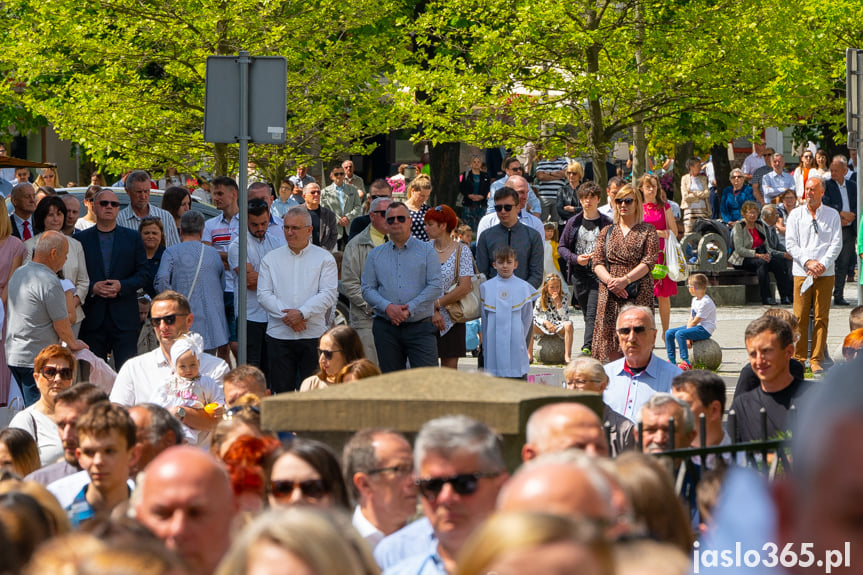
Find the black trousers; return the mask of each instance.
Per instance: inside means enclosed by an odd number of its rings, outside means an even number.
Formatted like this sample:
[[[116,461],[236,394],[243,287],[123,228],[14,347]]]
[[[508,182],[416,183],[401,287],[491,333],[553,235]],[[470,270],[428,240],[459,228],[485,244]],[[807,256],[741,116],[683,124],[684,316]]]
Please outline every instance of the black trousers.
[[[261,369],[265,375],[269,372],[266,333],[267,323],[247,320],[247,363]]]
[[[109,354],[113,357],[114,369],[118,372],[124,363],[129,359],[137,355],[137,348],[138,330],[121,330],[114,323],[110,314],[106,314],[105,321],[96,329],[81,329],[79,338],[86,343],[94,354],[107,361]]]
[[[598,281],[595,275],[583,269],[579,266],[575,266],[572,271],[573,285],[573,289],[576,300],[581,308],[585,324],[584,335],[582,348],[592,349],[592,343],[598,298]]]
[[[756,257],[748,258],[744,258],[742,265],[734,267],[755,272],[758,278],[760,297],[763,304],[772,297],[769,273],[773,272],[777,285],[778,290],[781,298],[786,298],[791,299],[793,296],[793,284],[792,280],[789,276],[786,261],[782,254],[774,254],[768,262]]]
[[[409,360],[411,368],[431,366],[438,366],[437,339],[438,331],[429,319],[406,323],[395,326],[389,320],[375,316],[372,328],[381,372],[386,373],[406,369]]]
[[[267,335],[266,340],[269,359],[269,375],[267,379],[268,385],[273,394],[298,390],[302,381],[315,373],[318,368],[317,351],[318,339],[280,340]]]

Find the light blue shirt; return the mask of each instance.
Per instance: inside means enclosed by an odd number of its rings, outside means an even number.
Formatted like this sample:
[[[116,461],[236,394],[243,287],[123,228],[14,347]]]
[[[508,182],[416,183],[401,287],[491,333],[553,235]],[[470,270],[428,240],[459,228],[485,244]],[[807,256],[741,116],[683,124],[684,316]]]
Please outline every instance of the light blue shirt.
[[[432,549],[436,549],[437,541],[430,522],[426,517],[422,518],[383,538],[375,548],[373,554],[376,561],[383,571],[390,568],[413,556],[422,554]]]
[[[796,190],[796,185],[793,177],[790,173],[784,172],[778,174],[774,171],[772,171],[762,177],[761,185],[765,201],[771,200],[787,190]]]
[[[386,308],[389,304],[408,305],[410,315],[406,322],[415,322],[431,317],[433,313],[433,301],[441,295],[441,266],[432,244],[411,236],[400,250],[390,240],[370,252],[363,270],[361,285],[363,297],[373,309],[376,316],[387,318]]]
[[[495,192],[505,187],[508,176],[505,176],[491,184],[490,191],[487,202],[487,214],[495,213],[494,206],[494,198]],[[538,198],[531,187],[529,190],[527,205],[528,211],[535,213],[539,213],[542,211],[540,202]]]
[[[286,202],[279,199],[274,200],[271,206],[271,212],[282,219],[290,207],[305,204],[301,196],[297,196],[292,194]]]
[[[609,378],[609,383],[603,395],[603,400],[611,409],[635,422],[640,414],[641,408],[655,393],[661,392],[670,393],[672,378],[682,373],[681,369],[651,353],[651,358],[646,368],[640,373],[633,376],[625,370],[625,358],[619,359],[606,365],[604,369]]]

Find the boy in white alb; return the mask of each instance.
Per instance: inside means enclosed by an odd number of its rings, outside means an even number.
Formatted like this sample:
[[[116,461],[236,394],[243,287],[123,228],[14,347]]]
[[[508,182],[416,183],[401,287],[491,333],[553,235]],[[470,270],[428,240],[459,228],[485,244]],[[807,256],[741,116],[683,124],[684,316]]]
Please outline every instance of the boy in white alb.
[[[515,252],[510,246],[503,246],[495,250],[493,266],[498,275],[480,285],[481,298],[482,340],[485,363],[485,370],[496,376],[512,378],[525,378],[529,370],[527,339],[532,334],[533,310],[533,301],[537,299],[539,292],[529,283],[513,275],[518,264]]]
[[[691,369],[688,353],[688,342],[709,339],[716,328],[716,307],[714,302],[706,293],[708,278],[702,274],[694,274],[688,278],[688,287],[692,297],[690,318],[685,327],[672,328],[666,331],[665,335],[667,356],[670,363],[676,364],[675,343],[680,350],[681,363],[677,364],[680,369],[685,370]]]

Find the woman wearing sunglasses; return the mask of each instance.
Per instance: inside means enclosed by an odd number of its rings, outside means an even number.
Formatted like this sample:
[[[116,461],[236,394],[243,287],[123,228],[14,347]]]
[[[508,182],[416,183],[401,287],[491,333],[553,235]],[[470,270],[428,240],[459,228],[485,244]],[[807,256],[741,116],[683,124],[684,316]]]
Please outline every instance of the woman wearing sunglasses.
[[[22,429],[28,432],[36,440],[42,465],[54,463],[63,457],[64,452],[58,427],[53,421],[56,396],[72,385],[77,363],[75,357],[69,349],[57,344],[44,348],[34,359],[34,378],[41,396],[38,401],[14,416],[9,427]]]
[[[323,334],[319,340],[318,349],[318,361],[320,369],[318,373],[307,378],[301,384],[300,391],[303,392],[315,389],[322,389],[337,383],[337,378],[341,370],[349,363],[358,359],[365,359],[365,354],[361,339],[355,330],[348,326],[336,326]]]
[[[660,247],[656,229],[643,221],[641,196],[631,184],[627,184],[616,193],[613,206],[614,224],[601,229],[591,258],[596,276],[600,283],[592,350],[592,356],[605,364],[622,357],[616,334],[616,322],[619,311],[625,304],[641,305],[653,310],[654,290],[650,272],[656,263]]]
[[[338,509],[347,512],[349,508],[347,491],[337,457],[330,447],[318,441],[298,438],[275,451],[269,460],[268,485],[268,498],[271,506],[287,506],[300,504]]]

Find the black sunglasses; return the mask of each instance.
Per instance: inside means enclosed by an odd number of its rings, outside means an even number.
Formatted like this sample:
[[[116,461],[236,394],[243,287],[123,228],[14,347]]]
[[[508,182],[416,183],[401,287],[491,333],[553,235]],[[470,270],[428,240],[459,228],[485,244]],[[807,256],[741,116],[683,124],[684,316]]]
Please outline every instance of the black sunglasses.
[[[618,206],[622,204],[630,205],[631,204],[635,201],[634,198],[628,197],[626,198],[615,198],[615,202]]]
[[[515,206],[514,204],[495,204],[495,208],[496,212],[500,213],[502,211],[511,212],[512,210]]]
[[[151,325],[155,328],[159,327],[160,323],[164,322],[166,325],[171,326],[175,324],[177,317],[185,316],[189,314],[171,314],[166,316],[160,317],[151,317],[150,320]]]
[[[341,352],[343,350],[326,350],[321,348],[317,348],[317,351],[319,355],[323,355],[328,361],[332,359],[335,353]]]
[[[371,213],[379,215],[381,217],[385,217],[386,213],[386,210],[375,210],[371,212]]]
[[[120,204],[118,201],[100,200],[98,204],[102,207],[106,207],[110,206],[111,207],[116,208],[120,206]]]
[[[296,482],[291,480],[275,480],[271,482],[270,491],[273,496],[279,499],[290,497],[295,489],[299,488],[303,496],[312,499],[320,499],[330,491],[322,479],[313,479],[300,482]]]
[[[73,370],[70,368],[58,368],[51,366],[45,366],[41,371],[41,375],[49,380],[54,379],[57,374],[59,374],[62,380],[71,380],[73,376]]]
[[[509,169],[516,172],[520,172],[523,171],[523,167],[519,166],[520,167],[510,167]]]
[[[370,196],[370,200],[372,201],[376,199],[383,198],[388,198],[392,197],[389,195],[384,194],[380,195],[372,195]]]
[[[345,172],[333,172],[333,176],[344,176],[345,174]]]
[[[442,478],[420,479],[415,480],[415,484],[423,496],[428,500],[433,502],[440,493],[446,484],[450,484],[457,495],[471,495],[477,491],[480,479],[500,476],[500,472],[495,472],[487,473],[479,472],[469,474],[459,474],[454,476]]]
[[[626,336],[633,332],[637,335],[644,334],[649,328],[643,325],[637,325],[639,326],[617,328],[616,332],[620,335]]]
[[[397,216],[391,216],[386,218],[386,220],[387,224],[391,225],[395,223],[397,221],[400,223],[405,223],[407,219],[408,216],[403,215],[399,215]]]
[[[260,415],[261,412],[260,407],[253,405],[241,405],[232,407],[226,410],[222,416],[224,420],[231,420],[236,415],[244,411],[251,411],[256,414]]]

